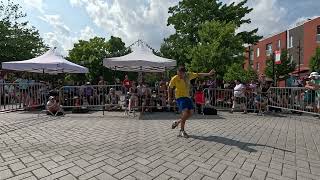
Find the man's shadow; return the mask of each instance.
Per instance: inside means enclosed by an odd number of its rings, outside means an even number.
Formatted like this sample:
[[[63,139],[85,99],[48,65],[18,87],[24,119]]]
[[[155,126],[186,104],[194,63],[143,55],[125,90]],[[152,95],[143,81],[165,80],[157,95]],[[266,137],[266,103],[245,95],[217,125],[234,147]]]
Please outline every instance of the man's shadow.
[[[228,138],[216,136],[207,136],[209,137],[200,136],[190,135],[190,138],[206,141],[213,142],[215,142],[223,144],[230,146],[234,146],[239,148],[242,150],[249,152],[257,152],[257,150],[250,147],[262,146],[272,148],[283,151],[287,152],[291,152],[293,151],[283,149],[270,146],[266,145],[249,143],[247,142],[243,142],[235,140],[233,140]]]

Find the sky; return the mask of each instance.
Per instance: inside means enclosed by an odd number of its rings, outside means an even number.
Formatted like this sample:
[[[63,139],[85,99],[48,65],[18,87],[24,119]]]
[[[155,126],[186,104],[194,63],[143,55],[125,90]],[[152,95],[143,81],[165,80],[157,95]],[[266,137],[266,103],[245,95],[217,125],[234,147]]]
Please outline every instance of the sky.
[[[174,33],[174,29],[167,26],[168,8],[177,4],[179,0],[11,0],[19,3],[27,14],[26,20],[38,29],[46,44],[52,47],[57,47],[58,51],[63,55],[67,55],[69,51],[78,40],[88,40],[95,36],[104,37],[108,39],[112,36],[120,36],[127,46],[140,39],[142,39],[155,49],[159,49],[163,39]],[[259,35],[266,36],[283,31],[299,22],[312,17],[320,16],[320,0],[248,0],[248,6],[255,9],[247,16],[253,20],[251,24],[240,27],[240,30],[250,30],[255,28],[259,28]],[[239,2],[242,0],[220,0],[225,3]]]

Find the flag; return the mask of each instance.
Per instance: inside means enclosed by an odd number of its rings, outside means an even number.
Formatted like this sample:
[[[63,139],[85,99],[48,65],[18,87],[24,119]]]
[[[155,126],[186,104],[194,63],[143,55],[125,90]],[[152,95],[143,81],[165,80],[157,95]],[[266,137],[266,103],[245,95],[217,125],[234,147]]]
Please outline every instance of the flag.
[[[275,64],[281,64],[281,52],[279,51],[275,51]]]

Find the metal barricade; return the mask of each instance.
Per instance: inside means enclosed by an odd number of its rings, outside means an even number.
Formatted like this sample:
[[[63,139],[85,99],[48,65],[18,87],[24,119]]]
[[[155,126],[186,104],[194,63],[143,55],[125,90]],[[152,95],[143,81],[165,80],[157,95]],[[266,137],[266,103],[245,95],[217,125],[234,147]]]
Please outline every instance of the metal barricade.
[[[123,111],[128,114],[134,113],[138,111],[143,113],[146,112],[153,112],[167,108],[167,91],[160,93],[157,90],[150,87],[141,87],[131,88],[128,90],[124,88],[120,85],[85,85],[81,86],[65,86],[59,89],[59,101],[61,106],[66,110],[70,110],[75,111],[84,109],[89,110],[115,111]]]
[[[269,102],[268,106],[272,109],[279,110],[287,110],[293,112],[298,112],[305,113],[314,114],[318,115],[319,113],[320,104],[319,99],[315,91],[306,89],[307,88],[299,87],[288,88],[286,87],[283,88],[279,87],[274,87],[269,89]]]
[[[238,92],[232,89],[206,89],[204,90],[205,98],[205,104],[210,105],[214,107],[218,110],[225,110],[233,112],[234,111],[238,111],[240,110],[246,112],[261,112],[266,111],[267,102],[268,98],[266,93],[263,93],[250,90],[244,90],[240,92],[241,91]]]
[[[4,112],[22,110],[31,110],[40,109],[44,108],[47,101],[49,91],[47,85],[40,83],[4,83],[0,84],[0,112]]]

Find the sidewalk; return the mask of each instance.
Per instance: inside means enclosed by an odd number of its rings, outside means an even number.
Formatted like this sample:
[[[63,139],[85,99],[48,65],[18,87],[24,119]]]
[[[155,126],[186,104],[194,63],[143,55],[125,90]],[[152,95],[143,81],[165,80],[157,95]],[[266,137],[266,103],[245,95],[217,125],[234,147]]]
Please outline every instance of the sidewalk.
[[[178,116],[171,114],[146,115],[143,120],[123,118],[121,114],[108,114],[103,117],[101,112],[85,115],[69,115],[58,119],[42,116],[38,119],[36,114],[16,113],[0,114],[0,179],[93,179],[109,180],[118,179],[220,179],[224,180],[233,179],[256,179],[260,180],[305,179],[320,180],[320,121],[316,118],[305,116],[278,117],[266,116],[257,116],[253,114],[244,115],[236,113],[232,114],[220,112],[219,116],[206,117],[202,116],[196,116],[187,123],[187,131],[191,137],[187,139],[177,137],[178,131],[170,129],[172,120]]]

